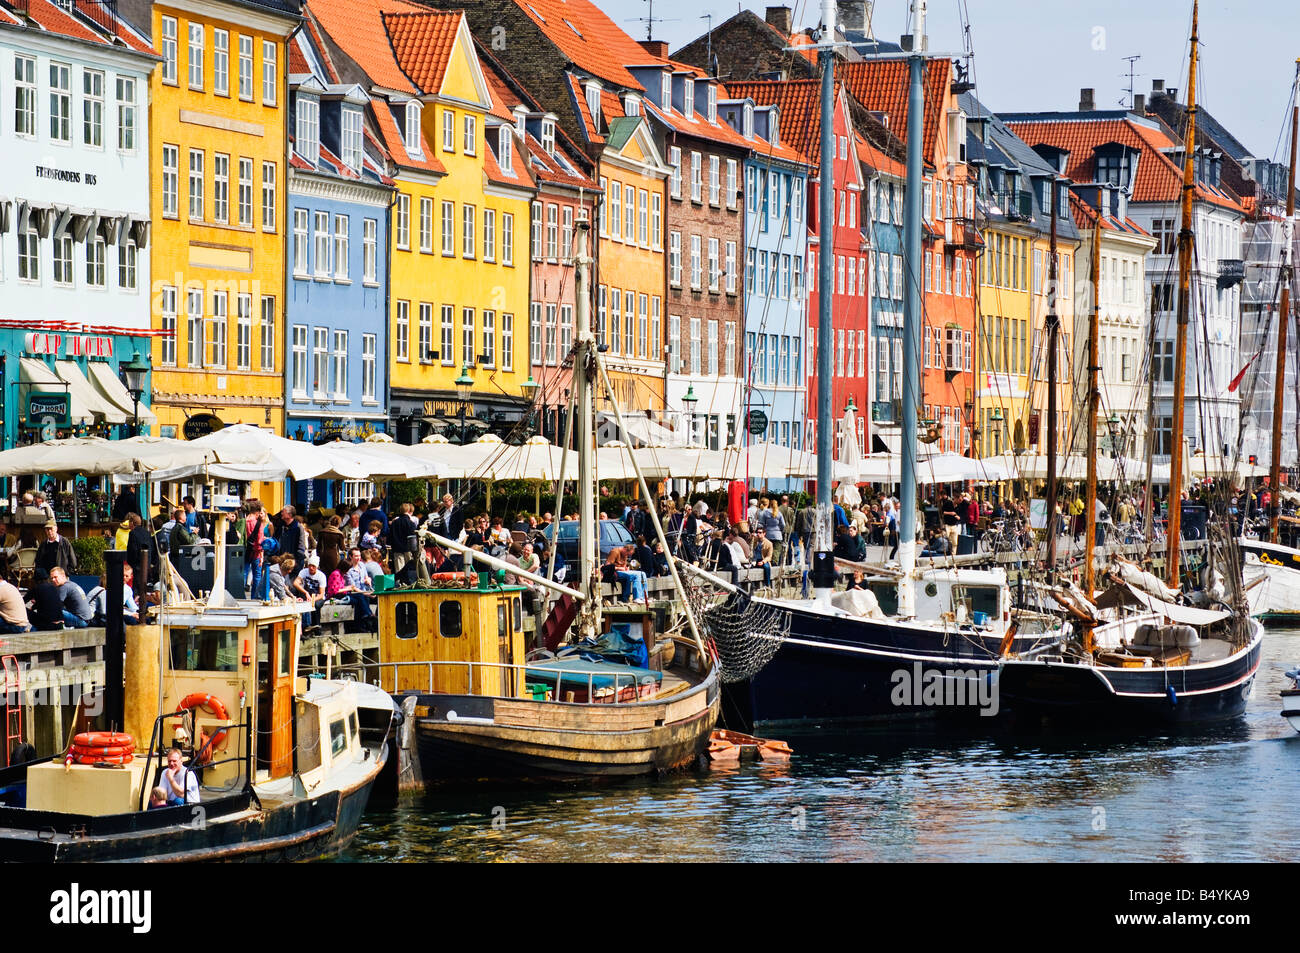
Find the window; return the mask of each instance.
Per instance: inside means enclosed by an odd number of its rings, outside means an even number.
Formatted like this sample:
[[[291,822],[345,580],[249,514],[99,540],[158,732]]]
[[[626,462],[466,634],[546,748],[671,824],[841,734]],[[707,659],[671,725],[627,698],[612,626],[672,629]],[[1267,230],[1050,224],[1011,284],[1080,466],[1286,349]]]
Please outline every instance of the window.
[[[229,96],[229,36],[228,31],[221,29],[214,29],[213,84],[213,90],[216,95]]]
[[[319,211],[314,214],[314,275],[318,278],[327,278],[330,273],[330,251],[329,212]]]
[[[251,295],[245,293],[237,295],[236,302],[237,310],[236,363],[237,369],[246,371],[251,369],[251,338],[252,332]]]
[[[715,378],[718,374],[719,363],[718,358],[718,320],[710,319],[707,325],[707,373]]]
[[[409,240],[410,196],[404,193],[399,193],[397,198],[396,215],[396,234],[395,238],[397,248],[403,250],[409,250]]]
[[[29,226],[27,232],[18,234],[18,251],[19,279],[31,281],[39,281],[39,236],[35,226]]]
[[[164,144],[162,150],[162,213],[164,217],[176,218],[178,212],[178,146]]]
[[[542,225],[543,205],[539,202],[533,202],[531,206],[531,257],[539,260],[542,256]]]
[[[463,207],[463,244],[462,253],[464,258],[471,259],[475,257],[476,228],[475,221],[475,206],[467,203]]]
[[[240,100],[251,101],[253,96],[253,38],[245,35],[238,35],[238,93]]]
[[[737,192],[737,163],[735,159],[727,159],[726,168],[726,206],[730,209],[735,209],[737,206],[737,201],[738,197]]]
[[[362,367],[361,398],[363,402],[374,402],[376,398],[376,336],[372,334],[364,334],[362,340]]]
[[[657,251],[662,249],[661,229],[662,225],[661,196],[657,192],[651,195],[651,225],[650,240],[651,248]]]
[[[419,250],[423,253],[432,253],[432,213],[433,199],[428,197],[421,197],[419,201],[419,216],[418,220],[419,242]]]
[[[262,96],[264,105],[273,106],[277,103],[278,74],[277,63],[277,45],[274,41],[264,40],[262,56]]]
[[[432,303],[420,302],[418,309],[418,345],[417,350],[420,363],[431,363],[433,355],[432,346],[433,327],[432,320]]]
[[[209,366],[224,369],[227,365],[226,343],[227,339],[228,305],[228,292],[213,292],[212,299],[213,310],[211,320],[212,333],[210,337],[211,349]]]
[[[679,315],[669,315],[670,327],[668,345],[668,369],[670,373],[681,373],[681,319]]]
[[[439,631],[441,636],[450,638],[459,637],[462,631],[462,617],[461,604],[454,600],[446,600],[439,605]]]
[[[720,191],[721,187],[720,178],[720,158],[716,155],[709,155],[709,203],[715,207],[720,204]]]
[[[295,276],[306,277],[309,273],[308,230],[308,212],[304,209],[294,209],[293,252],[293,269]]]
[[[729,240],[726,244],[725,271],[726,279],[726,291],[730,294],[735,294],[737,289],[736,274],[736,243]]]
[[[455,153],[455,114],[453,110],[449,109],[444,109],[442,113],[442,147],[444,152]]]
[[[74,280],[73,273],[73,242],[72,237],[67,231],[55,237],[53,241],[53,277],[56,284],[71,286]]]
[[[175,286],[162,286],[160,297],[161,327],[163,334],[161,338],[161,363],[165,366],[176,366],[176,310],[177,302]]]
[[[442,366],[454,366],[454,308],[450,305],[443,305],[440,312],[440,358]]]
[[[728,322],[725,326],[724,374],[729,377],[734,377],[736,373],[736,327],[734,323]]]
[[[334,241],[333,245],[334,265],[334,274],[335,280],[349,281],[349,216],[343,215],[334,215]]]
[[[504,174],[511,177],[515,175],[513,167],[513,137],[512,127],[508,124],[502,124],[498,129],[498,164]]]
[[[228,155],[217,153],[214,157],[214,201],[213,208],[215,221],[224,224],[228,222],[229,179],[229,165],[230,159]]]
[[[694,115],[694,80],[687,77],[684,81],[683,114],[687,119],[692,119]]]
[[[708,247],[709,290],[716,293],[719,289],[719,280],[720,276],[719,263],[719,241],[715,238],[709,238]]]
[[[253,203],[253,160],[246,157],[240,157],[238,164],[238,222],[241,227],[252,227]]]
[[[205,214],[204,183],[204,151],[191,149],[189,153],[189,217],[191,221],[202,221]]]
[[[201,288],[186,288],[187,304],[187,331],[188,343],[187,362],[189,367],[194,368],[202,367],[203,362],[204,340],[202,309],[203,292]]]
[[[543,333],[542,322],[542,303],[533,301],[530,305],[529,350],[531,363],[537,365],[542,364],[542,337]]]
[[[87,69],[82,71],[83,81],[83,144],[93,148],[101,148],[103,144],[104,75],[101,71]]]
[[[637,241],[643,247],[648,247],[649,243],[648,210],[648,191],[639,189],[637,197],[638,204],[637,209]]]
[[[624,223],[625,229],[624,238],[628,244],[636,242],[636,227],[635,212],[636,190],[632,184],[624,185]]]
[[[697,317],[692,317],[689,324],[691,345],[690,371],[691,375],[700,375],[702,363],[701,319]]]
[[[300,94],[296,104],[295,139],[295,151],[314,165],[318,161],[319,149],[320,123],[319,115],[320,107],[318,100]]]
[[[292,386],[294,395],[305,398],[307,390],[307,327],[302,325],[295,325],[292,330]]]
[[[475,365],[474,345],[475,313],[474,308],[462,308],[462,364],[471,367]]]
[[[49,125],[51,142],[71,143],[71,93],[70,66],[51,62],[49,66],[50,88],[49,94],[50,110],[50,121]]]
[[[508,372],[513,370],[513,313],[501,313],[501,345],[502,369]],[[566,337],[571,333],[572,317],[570,313],[567,319],[568,323],[565,328]],[[570,311],[567,305],[564,310]]]
[[[698,203],[702,201],[702,155],[698,152],[691,152],[691,200]]]
[[[200,23],[190,22],[188,26],[188,80],[190,89],[202,91],[204,76],[204,26]]]
[[[513,266],[513,213],[502,213],[501,241],[502,249],[502,264],[506,266]]]
[[[610,348],[613,353],[618,353],[621,343],[622,293],[620,289],[610,288],[609,332],[608,339]]]
[[[276,228],[277,213],[276,208],[276,162],[264,161],[262,165],[262,227],[264,231],[274,232]]]
[[[395,360],[402,362],[409,362],[410,320],[410,303],[406,300],[397,300],[396,305],[394,347]]]
[[[670,285],[679,287],[681,283],[681,232],[671,230],[669,246],[669,279]]]
[[[622,189],[621,183],[615,180],[610,183],[610,189],[608,195],[607,206],[609,213],[609,234],[616,240],[622,240],[622,205],[621,201]]]
[[[261,369],[265,371],[275,371],[275,296],[262,296],[261,301],[261,325],[260,329]]]
[[[118,285],[121,290],[137,291],[138,282],[137,275],[138,249],[134,241],[127,240],[118,245]]]
[[[354,171],[359,171],[362,167],[364,155],[362,123],[362,114],[359,108],[344,105],[341,112],[341,133],[342,155],[343,162]]]
[[[485,207],[483,218],[483,260],[488,262],[495,261],[496,255],[496,210]]]
[[[162,55],[163,59],[162,82],[173,86],[177,80],[177,22],[175,18],[164,15],[161,19]]]
[[[670,187],[670,194],[672,198],[678,199],[682,198],[681,153],[680,147],[672,146],[669,150],[669,163],[671,168]]]
[[[322,327],[315,327],[313,331],[313,396],[319,400],[328,398],[330,365],[329,354],[329,329]]]
[[[480,356],[482,360],[483,366],[490,368],[495,367],[495,312],[485,309],[482,314],[482,348]]]
[[[691,235],[691,259],[690,263],[691,271],[691,288],[698,290],[701,286],[701,239],[699,235]]]
[[[476,117],[472,115],[464,115],[463,132],[463,150],[466,155],[472,156],[476,155],[476,140],[477,136],[476,127]]]
[[[558,206],[554,203],[547,203],[546,208],[546,257],[551,260],[557,259],[559,235],[558,228]]]
[[[624,347],[623,353],[629,357],[633,356],[634,350],[635,324],[635,302],[636,298],[632,290],[628,290],[625,294],[625,300]]]
[[[104,288],[106,284],[105,266],[106,252],[106,243],[102,237],[94,236],[86,241],[86,286],[93,288]]]
[[[335,400],[347,400],[347,388],[348,334],[347,330],[336,330],[333,334],[333,396]]]

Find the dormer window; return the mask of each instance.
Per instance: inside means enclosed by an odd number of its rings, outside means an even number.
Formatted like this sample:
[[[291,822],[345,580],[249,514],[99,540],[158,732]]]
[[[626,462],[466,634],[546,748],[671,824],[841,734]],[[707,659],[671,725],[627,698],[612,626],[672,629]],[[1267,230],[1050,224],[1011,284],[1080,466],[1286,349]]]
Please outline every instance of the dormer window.
[[[667,71],[661,72],[661,81],[659,99],[659,105],[666,111],[671,111],[672,107],[672,88],[671,73]]]
[[[498,129],[498,163],[503,173],[509,176],[514,176],[512,155],[513,149],[513,128],[509,125],[503,124]]]
[[[640,97],[634,93],[628,92],[624,94],[623,101],[624,112],[626,116],[638,116],[641,114],[640,105]]]
[[[517,133],[522,137],[526,135],[526,129],[527,111],[521,104],[513,110],[514,123]]]
[[[320,129],[319,100],[301,95],[297,98],[295,131],[296,151],[304,158],[314,165],[317,161],[319,154],[319,135]]]
[[[716,87],[712,84],[708,84],[707,89],[707,115],[709,123],[716,123],[717,119],[717,92]]]
[[[593,125],[593,131],[599,132],[601,112],[601,86],[598,81],[590,80],[585,85],[584,89],[587,105],[592,117]]]
[[[754,134],[754,109],[751,103],[746,103],[744,107],[742,133],[744,137],[748,139],[753,138]]]
[[[1131,182],[1138,153],[1121,144],[1113,143],[1095,149],[1096,168],[1095,179],[1099,182],[1103,182],[1123,188],[1128,188]]]
[[[687,77],[684,81],[683,114],[687,119],[693,119],[694,115],[694,80]]]
[[[363,146],[362,113],[360,108],[346,105],[342,108],[341,138],[342,156],[344,163],[355,172],[360,172],[363,160]]]
[[[415,157],[424,157],[421,142],[421,105],[417,100],[407,102],[405,109],[405,123],[404,146],[408,154]]]
[[[553,120],[549,119],[543,119],[541,129],[542,129],[541,142],[544,151],[549,155],[553,155],[555,151],[555,124]]]
[[[776,147],[780,145],[779,130],[779,115],[774,107],[769,114],[769,140],[772,146]]]

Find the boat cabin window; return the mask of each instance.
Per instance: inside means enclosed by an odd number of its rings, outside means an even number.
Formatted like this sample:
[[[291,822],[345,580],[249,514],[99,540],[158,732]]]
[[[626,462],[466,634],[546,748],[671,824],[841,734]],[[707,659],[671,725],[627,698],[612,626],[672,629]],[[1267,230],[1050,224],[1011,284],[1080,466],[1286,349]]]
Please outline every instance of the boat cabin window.
[[[395,606],[394,628],[396,639],[412,639],[418,635],[418,611],[417,604],[413,601],[402,601]]]
[[[876,598],[882,612],[887,616],[893,616],[897,614],[898,608],[898,595],[897,582],[887,580],[886,581],[872,582],[868,583],[869,590]]]
[[[439,606],[439,626],[441,636],[450,638],[462,636],[462,606],[457,600],[446,600]]]
[[[514,627],[515,631],[520,631],[523,627],[521,601],[517,596],[512,599]]]
[[[349,729],[351,738],[355,741],[358,734],[358,723],[356,711],[355,711],[349,714]]]
[[[982,613],[990,619],[1000,619],[1000,611],[998,598],[999,594],[998,588],[993,586],[960,586],[954,588],[954,605],[965,603],[969,613]]]
[[[279,637],[278,675],[285,678],[292,673],[292,665],[293,629],[285,627],[280,630]]]
[[[508,614],[506,605],[503,602],[498,605],[498,631],[499,637],[503,638],[508,637],[509,633],[508,624]]]
[[[172,670],[231,672],[237,672],[239,658],[238,630],[187,628],[172,628],[170,634],[171,664]]]
[[[298,770],[304,773],[320,766],[321,762],[320,731],[320,712],[316,706],[300,700],[297,704],[297,722]]]
[[[330,732],[331,754],[333,758],[339,757],[346,749],[348,744],[345,723],[343,719],[330,722]]]

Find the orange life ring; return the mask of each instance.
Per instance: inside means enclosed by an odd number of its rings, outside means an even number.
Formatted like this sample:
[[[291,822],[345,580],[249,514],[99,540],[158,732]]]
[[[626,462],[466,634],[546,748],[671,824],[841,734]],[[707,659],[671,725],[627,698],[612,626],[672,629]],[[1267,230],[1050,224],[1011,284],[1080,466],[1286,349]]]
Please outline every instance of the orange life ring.
[[[181,700],[176,709],[177,713],[195,708],[202,708],[218,719],[229,720],[228,712],[224,703],[218,696],[208,693],[192,693]],[[228,734],[229,728],[221,728],[210,738],[205,732],[199,731],[199,743],[195,751],[203,752],[203,758],[200,764],[207,764],[211,762],[213,748],[208,747],[208,742],[212,740],[214,748],[219,741],[223,741]]]
[[[110,746],[103,746],[97,747],[78,745],[74,744],[70,750],[73,754],[87,756],[102,756],[132,754],[134,750],[134,745]]]
[[[462,580],[466,577],[464,572],[441,572],[432,574],[430,578],[432,582],[450,582]]]
[[[132,762],[134,757],[132,753],[101,755],[85,755],[72,752],[65,759],[65,763],[90,764],[102,763],[115,764],[128,764]]]
[[[75,735],[72,742],[74,746],[83,747],[118,747],[129,746],[134,748],[134,742],[131,735],[120,732],[100,732],[85,732]]]

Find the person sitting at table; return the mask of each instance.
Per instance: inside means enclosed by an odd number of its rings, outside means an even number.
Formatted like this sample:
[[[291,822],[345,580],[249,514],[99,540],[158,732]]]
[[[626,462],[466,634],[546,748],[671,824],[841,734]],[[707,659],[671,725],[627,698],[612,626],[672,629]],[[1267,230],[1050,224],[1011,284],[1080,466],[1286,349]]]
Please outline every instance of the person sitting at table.
[[[32,582],[27,594],[28,617],[33,630],[38,631],[46,631],[64,628],[64,622],[62,604],[57,587],[51,582],[48,571],[38,567],[33,573]]]
[[[324,601],[329,579],[321,570],[319,556],[312,555],[307,558],[307,563],[290,584],[290,593],[301,600],[312,604],[312,625],[319,625],[319,611]]]
[[[359,550],[353,549],[341,558],[338,568],[329,576],[326,589],[326,595],[333,600],[345,601],[352,605],[356,619],[370,625],[373,621],[373,614],[365,591],[359,588],[355,583],[361,580],[354,573],[360,571],[360,576],[365,577],[365,570],[354,564],[359,558]]]
[[[6,569],[0,567],[0,633],[20,633],[30,631],[31,627],[21,593],[12,582]]]
[[[78,584],[70,580],[64,570],[56,566],[49,574],[50,583],[58,590],[65,628],[84,628],[88,626],[94,614],[94,609],[87,599],[86,594]]]

